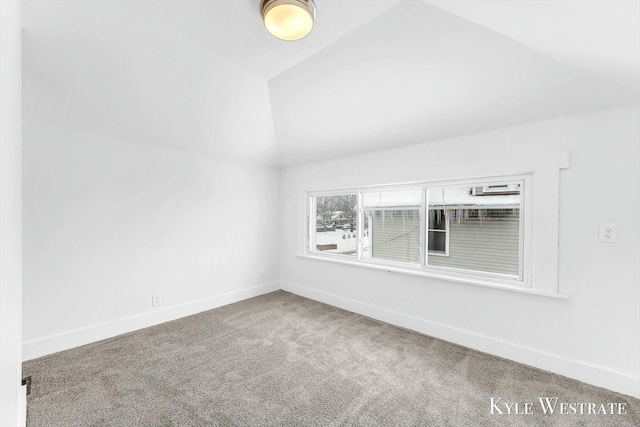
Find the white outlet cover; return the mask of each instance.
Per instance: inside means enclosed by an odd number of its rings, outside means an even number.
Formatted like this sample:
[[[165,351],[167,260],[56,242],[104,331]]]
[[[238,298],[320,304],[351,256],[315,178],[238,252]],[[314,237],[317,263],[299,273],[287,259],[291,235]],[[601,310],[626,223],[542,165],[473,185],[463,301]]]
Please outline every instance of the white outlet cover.
[[[617,243],[617,230],[616,223],[612,221],[604,222],[599,224],[599,241],[605,243]]]
[[[152,306],[158,306],[162,304],[162,295],[160,294],[153,294],[152,297]]]

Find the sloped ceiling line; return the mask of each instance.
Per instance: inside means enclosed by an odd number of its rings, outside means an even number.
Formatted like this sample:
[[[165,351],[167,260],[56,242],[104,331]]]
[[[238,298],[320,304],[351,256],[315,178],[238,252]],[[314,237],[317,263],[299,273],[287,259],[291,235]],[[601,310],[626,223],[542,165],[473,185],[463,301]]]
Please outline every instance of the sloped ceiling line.
[[[24,96],[26,118],[139,142],[235,157],[241,160],[283,166],[402,146],[638,101],[640,64],[638,41],[640,2],[620,0],[557,1],[529,0],[510,2],[499,0],[322,0],[318,5],[318,23],[309,37],[297,42],[286,43],[267,35],[253,1],[137,0],[57,0],[53,2],[26,0],[25,9]]]

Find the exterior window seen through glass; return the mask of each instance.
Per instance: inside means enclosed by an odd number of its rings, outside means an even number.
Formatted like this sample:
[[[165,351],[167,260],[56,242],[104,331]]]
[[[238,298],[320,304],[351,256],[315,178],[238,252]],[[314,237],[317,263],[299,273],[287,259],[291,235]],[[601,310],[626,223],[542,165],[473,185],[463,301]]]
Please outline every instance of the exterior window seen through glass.
[[[447,216],[445,210],[441,209],[429,209],[428,230],[428,251],[433,254],[441,254],[443,255],[447,253]]]

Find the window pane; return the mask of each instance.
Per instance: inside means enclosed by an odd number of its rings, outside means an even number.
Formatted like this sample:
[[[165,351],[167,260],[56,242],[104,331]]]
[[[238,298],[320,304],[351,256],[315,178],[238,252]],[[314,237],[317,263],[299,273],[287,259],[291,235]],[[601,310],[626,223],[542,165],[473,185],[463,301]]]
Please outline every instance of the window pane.
[[[428,257],[427,264],[431,266],[438,266],[519,276],[520,272],[520,217],[521,195],[523,182],[501,182],[486,184],[428,189],[429,222],[428,249],[439,251],[443,244],[443,235],[449,233],[447,256],[438,256]],[[439,211],[444,212],[449,227],[442,228],[437,219]],[[431,231],[432,224],[436,230],[446,229],[446,232]]]
[[[315,248],[310,248],[313,252],[334,253],[355,256],[357,249],[357,194],[348,194],[346,195],[320,196],[314,197],[316,209],[315,244]]]
[[[446,230],[446,217],[445,219],[446,214],[444,209],[429,209],[429,217],[428,230]]]
[[[436,231],[428,231],[428,249],[430,252],[441,253],[446,253],[446,232]]]
[[[420,214],[421,192],[418,188],[414,190],[390,191],[363,194],[364,230],[363,258],[369,258],[404,262],[416,264],[420,264]]]

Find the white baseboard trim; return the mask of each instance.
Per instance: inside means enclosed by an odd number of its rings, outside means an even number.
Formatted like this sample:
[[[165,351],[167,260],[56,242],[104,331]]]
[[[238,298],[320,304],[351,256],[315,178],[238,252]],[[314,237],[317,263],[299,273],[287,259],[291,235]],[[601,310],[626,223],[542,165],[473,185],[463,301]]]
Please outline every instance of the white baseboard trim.
[[[420,318],[408,315],[333,294],[288,282],[282,281],[281,286],[282,290],[307,298],[338,307],[356,313],[444,340],[531,366],[634,397],[640,398],[640,377],[621,372],[580,360],[570,358],[534,349]]]
[[[23,342],[23,360],[28,360],[87,344],[162,323],[202,312],[264,294],[280,290],[279,282],[271,282],[261,285],[242,289],[179,305],[156,310],[91,326],[54,335]]]

